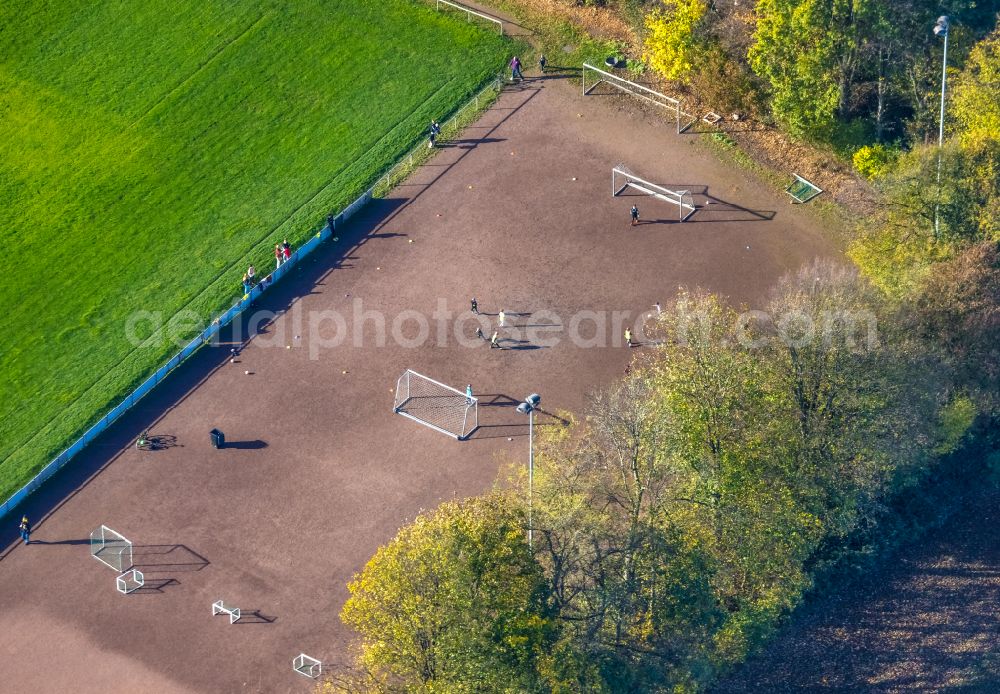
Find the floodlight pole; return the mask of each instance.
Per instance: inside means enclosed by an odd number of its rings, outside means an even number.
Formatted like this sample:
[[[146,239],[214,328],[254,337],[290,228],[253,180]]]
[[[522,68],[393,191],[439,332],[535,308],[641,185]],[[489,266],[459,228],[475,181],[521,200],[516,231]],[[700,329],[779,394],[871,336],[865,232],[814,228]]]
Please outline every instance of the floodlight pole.
[[[534,408],[529,410],[529,498],[528,521],[528,534],[529,548],[533,550],[533,526],[532,522],[533,496],[533,424]]]
[[[941,176],[945,107],[946,79],[947,53],[949,26],[949,18],[945,16],[940,16],[933,29],[934,35],[943,36],[943,56],[939,124],[939,145],[937,175],[938,198],[935,208],[935,237],[939,235],[939,214],[941,187]]]
[[[526,397],[524,401],[518,405],[517,411],[522,414],[527,414],[529,418],[529,463],[528,467],[529,479],[528,533],[529,548],[533,550],[533,419],[534,411],[539,408],[541,398],[536,392]]]

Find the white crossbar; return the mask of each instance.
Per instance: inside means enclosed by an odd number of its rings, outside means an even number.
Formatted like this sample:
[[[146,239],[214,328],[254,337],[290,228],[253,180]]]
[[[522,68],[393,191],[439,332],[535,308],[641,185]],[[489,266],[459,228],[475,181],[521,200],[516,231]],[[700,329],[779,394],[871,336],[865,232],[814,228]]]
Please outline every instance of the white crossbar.
[[[463,5],[447,0],[437,0],[437,10],[440,11],[440,5],[444,4],[467,13],[467,19],[471,19],[468,15],[474,15],[498,25],[500,33],[503,36],[503,24],[501,20],[481,13]]]
[[[687,130],[698,118],[683,111],[681,107],[681,100],[663,94],[648,87],[626,79],[596,67],[585,62],[583,65],[582,82],[583,96],[587,95],[602,82],[658,106],[664,107],[675,113],[677,134],[680,134]],[[602,77],[588,87],[586,81],[586,74],[589,69]],[[682,124],[681,120],[682,116],[689,122]]]
[[[690,191],[674,191],[645,180],[627,171],[614,167],[612,171],[612,186],[613,196],[617,196],[630,187],[678,206],[679,210],[679,221],[686,221],[697,209],[693,202],[685,202],[685,197],[691,199]],[[617,186],[616,179],[617,175],[623,177],[625,181],[621,186]]]
[[[658,105],[671,105],[676,107],[680,105],[680,100],[665,95],[640,84],[625,79],[618,76],[595,67],[585,62],[583,68],[592,70],[601,75],[605,79],[610,80],[609,84],[625,91],[629,91],[617,83],[623,83],[633,90],[643,92],[668,102],[668,104],[664,104],[642,94],[635,94]],[[584,95],[589,94],[602,80],[600,80],[589,87],[584,89]]]
[[[218,600],[212,604],[212,612],[213,616],[220,614],[228,614],[231,625],[240,619],[241,613],[239,608],[226,606],[222,600]]]

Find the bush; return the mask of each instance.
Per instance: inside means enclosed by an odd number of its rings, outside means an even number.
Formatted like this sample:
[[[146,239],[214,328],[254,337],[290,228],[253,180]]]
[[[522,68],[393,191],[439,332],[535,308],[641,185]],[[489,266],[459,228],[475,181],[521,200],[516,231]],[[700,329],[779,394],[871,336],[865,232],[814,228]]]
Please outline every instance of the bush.
[[[881,179],[893,171],[899,156],[899,150],[894,147],[889,147],[879,143],[866,145],[858,149],[852,157],[855,169],[869,180]]]

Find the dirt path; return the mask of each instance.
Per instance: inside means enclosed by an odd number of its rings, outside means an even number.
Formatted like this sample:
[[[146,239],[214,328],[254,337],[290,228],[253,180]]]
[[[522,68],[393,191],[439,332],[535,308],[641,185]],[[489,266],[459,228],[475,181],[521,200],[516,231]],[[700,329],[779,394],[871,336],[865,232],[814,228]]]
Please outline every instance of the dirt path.
[[[839,596],[827,599],[807,609],[768,649],[719,685],[716,692],[837,691],[900,692],[1000,692],[1000,622],[997,609],[1000,604],[1000,491],[992,490],[970,501],[958,515],[915,547],[905,549],[883,569]]]

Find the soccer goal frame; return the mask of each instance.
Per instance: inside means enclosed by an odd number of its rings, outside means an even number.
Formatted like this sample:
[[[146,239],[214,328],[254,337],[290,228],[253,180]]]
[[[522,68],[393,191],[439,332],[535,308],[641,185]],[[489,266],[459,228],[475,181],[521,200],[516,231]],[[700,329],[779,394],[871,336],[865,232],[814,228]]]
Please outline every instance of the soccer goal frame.
[[[441,11],[441,5],[443,5],[466,13],[467,22],[472,22],[474,17],[496,24],[498,26],[500,35],[504,34],[503,22],[497,18],[484,14],[464,5],[446,0],[436,0],[436,7],[437,11]]]
[[[395,392],[393,411],[439,432],[460,440],[465,440],[478,426],[478,399],[459,390],[411,370],[407,369],[398,379]]]
[[[133,567],[132,542],[119,533],[104,525],[101,526],[90,533],[90,552],[93,557],[121,574],[126,572]]]
[[[320,677],[322,673],[322,664],[320,660],[311,657],[303,653],[301,653],[293,659],[293,670],[302,675],[314,679]]]
[[[582,77],[582,90],[583,96],[587,96],[602,82],[645,101],[665,109],[674,115],[677,134],[681,134],[697,122],[697,117],[683,111],[681,100],[663,94],[648,87],[623,78],[583,62]],[[593,79],[588,86],[588,74]]]
[[[116,578],[116,589],[121,593],[126,595],[140,589],[144,586],[144,574],[133,567]]]
[[[627,189],[631,188],[678,206],[678,222],[685,222],[697,209],[692,194],[687,190],[675,191],[650,182],[635,175],[623,165],[619,165],[612,168],[612,197],[618,196]]]

